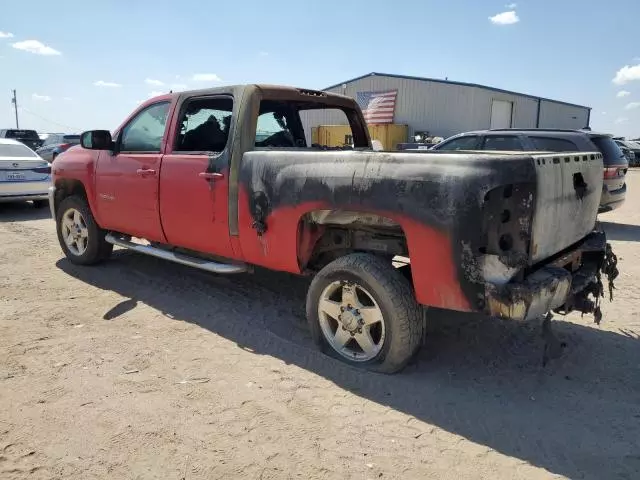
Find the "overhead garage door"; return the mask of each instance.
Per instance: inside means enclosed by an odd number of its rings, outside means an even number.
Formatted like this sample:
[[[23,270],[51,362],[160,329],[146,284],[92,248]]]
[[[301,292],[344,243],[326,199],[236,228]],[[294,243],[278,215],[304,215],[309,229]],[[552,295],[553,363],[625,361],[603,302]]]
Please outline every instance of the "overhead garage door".
[[[509,101],[497,100],[492,101],[491,111],[490,128],[510,128],[512,125],[512,115],[513,103]]]

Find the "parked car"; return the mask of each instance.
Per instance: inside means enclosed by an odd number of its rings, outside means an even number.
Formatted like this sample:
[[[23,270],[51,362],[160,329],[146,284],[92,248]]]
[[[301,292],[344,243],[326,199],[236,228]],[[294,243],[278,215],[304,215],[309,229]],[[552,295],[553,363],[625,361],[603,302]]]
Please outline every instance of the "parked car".
[[[554,154],[453,154],[374,151],[361,110],[353,99],[325,92],[263,85],[244,85],[162,95],[146,101],[129,116],[115,132],[95,130],[82,133],[81,148],[72,148],[53,163],[53,182],[49,199],[61,249],[72,264],[89,265],[109,258],[113,245],[220,274],[251,272],[254,266],[298,274],[315,275],[307,294],[306,311],[313,338],[324,351],[353,365],[389,373],[401,369],[419,348],[425,327],[422,305],[522,320],[537,318],[553,309],[565,313],[574,309],[599,315],[597,304],[589,295],[599,295],[598,270],[611,273],[605,233],[594,230],[602,186],[602,154],[566,155],[570,162],[553,162]],[[309,145],[305,132],[306,111],[340,111],[350,127],[354,146]],[[410,264],[393,266],[396,255],[410,258]],[[256,140],[256,131],[270,133]]]
[[[10,139],[0,139],[0,202],[32,201],[36,207],[43,207],[48,205],[48,193],[51,182],[51,166],[28,147],[19,141]]]
[[[640,166],[640,146],[637,142],[625,140],[616,139],[615,141],[618,146],[623,150],[628,157],[630,166]]]
[[[629,166],[632,166],[634,161],[635,161],[635,156],[633,152],[627,147],[622,144],[621,144],[616,141],[620,149],[623,153],[629,164]]]
[[[76,134],[49,134],[41,147],[35,151],[44,159],[52,163],[58,155],[74,145],[78,145],[80,141],[80,135]]]
[[[607,212],[617,208],[623,204],[626,196],[626,184],[625,179],[629,163],[623,152],[613,139],[611,135],[582,130],[522,129],[494,129],[480,131],[468,132],[452,136],[432,148],[437,151],[483,150],[569,152],[600,152],[603,156],[603,173],[604,183],[600,205],[600,213]]]
[[[35,130],[6,129],[1,129],[0,132],[0,139],[4,138],[9,139],[13,139],[18,141],[26,145],[33,150],[37,149],[42,145],[42,141],[39,136]]]

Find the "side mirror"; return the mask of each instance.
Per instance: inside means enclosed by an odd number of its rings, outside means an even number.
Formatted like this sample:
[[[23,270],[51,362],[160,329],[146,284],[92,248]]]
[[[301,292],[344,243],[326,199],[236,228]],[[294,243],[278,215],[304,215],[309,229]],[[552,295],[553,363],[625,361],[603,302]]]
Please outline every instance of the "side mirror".
[[[112,150],[114,146],[114,143],[112,139],[111,134],[108,130],[93,130],[89,131],[86,131],[81,134],[80,143],[83,148],[93,150]]]

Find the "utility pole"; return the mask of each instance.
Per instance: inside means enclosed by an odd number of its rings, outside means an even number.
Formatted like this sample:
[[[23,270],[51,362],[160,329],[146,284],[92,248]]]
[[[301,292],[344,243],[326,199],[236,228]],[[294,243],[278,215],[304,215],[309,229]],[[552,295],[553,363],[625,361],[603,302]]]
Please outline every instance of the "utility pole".
[[[16,129],[19,129],[18,110],[17,98],[16,94],[16,90],[14,88],[13,93],[12,103],[14,104],[15,114],[16,125]]]

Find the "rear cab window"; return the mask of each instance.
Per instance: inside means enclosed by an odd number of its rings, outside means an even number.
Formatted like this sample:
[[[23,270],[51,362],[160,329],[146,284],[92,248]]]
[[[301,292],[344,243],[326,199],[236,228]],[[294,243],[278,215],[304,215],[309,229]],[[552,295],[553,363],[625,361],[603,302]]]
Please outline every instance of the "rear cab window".
[[[575,152],[580,150],[576,144],[570,140],[559,138],[536,136],[529,136],[530,141],[532,142],[536,150],[556,152]]]
[[[40,140],[40,138],[35,130],[22,130],[10,129],[5,131],[4,137],[7,138],[15,139]]]
[[[255,144],[255,148],[296,148],[335,149],[364,148],[368,146],[365,142],[365,138],[358,139],[354,138],[355,119],[359,118],[355,109],[351,109],[315,101],[311,102],[294,100],[274,100],[266,99],[261,101],[259,115],[257,120]]]
[[[26,146],[19,144],[8,144],[0,143],[0,157],[26,158],[37,158],[38,155]]]
[[[628,166],[628,160],[620,148],[611,137],[605,136],[595,136],[590,136],[590,140],[594,143],[603,156],[603,163],[605,167],[614,165],[617,166]]]

